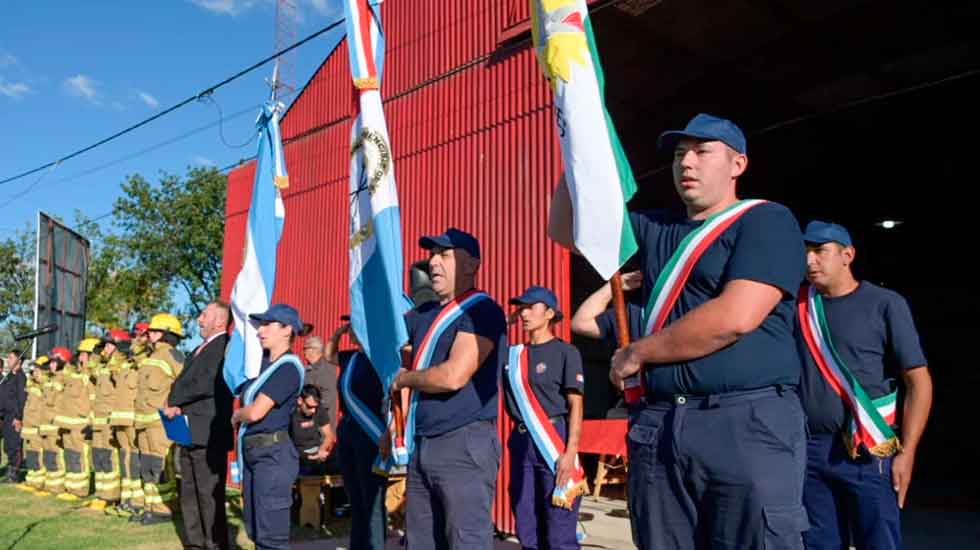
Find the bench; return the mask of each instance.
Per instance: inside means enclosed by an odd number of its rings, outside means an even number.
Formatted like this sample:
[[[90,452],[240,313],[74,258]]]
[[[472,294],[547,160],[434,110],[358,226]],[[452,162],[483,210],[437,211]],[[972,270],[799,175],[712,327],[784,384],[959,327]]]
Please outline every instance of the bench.
[[[300,526],[309,526],[313,528],[319,528],[323,522],[321,514],[322,509],[320,499],[321,493],[326,495],[324,504],[327,510],[331,510],[330,491],[323,492],[324,487],[328,489],[343,487],[343,481],[341,475],[324,475],[320,476],[302,476],[297,479],[297,485],[300,498],[299,521]]]

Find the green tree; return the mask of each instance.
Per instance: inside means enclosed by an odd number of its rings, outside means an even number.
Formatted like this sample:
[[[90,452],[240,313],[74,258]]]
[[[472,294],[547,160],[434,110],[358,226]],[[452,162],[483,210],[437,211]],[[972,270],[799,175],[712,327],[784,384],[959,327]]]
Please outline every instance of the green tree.
[[[118,235],[106,235],[98,225],[90,221],[80,212],[76,212],[76,229],[88,239],[92,245],[88,275],[86,319],[89,333],[96,333],[114,327],[130,328],[135,322],[148,319],[154,313],[171,309],[173,305],[168,281],[156,278],[135,259]]]
[[[114,204],[114,225],[119,231],[110,241],[112,250],[121,251],[128,255],[138,276],[131,281],[137,289],[145,292],[153,286],[152,281],[163,281],[172,289],[178,289],[186,295],[190,310],[185,315],[195,315],[219,294],[222,262],[225,197],[227,178],[215,168],[191,168],[185,177],[163,173],[158,185],[153,185],[140,175],[130,176],[122,186],[123,194]],[[112,266],[111,258],[105,260]]]
[[[35,253],[34,236],[28,229],[0,242],[0,343],[5,347],[11,344],[13,335],[30,329],[33,325],[33,310],[35,278],[34,273],[34,257]]]

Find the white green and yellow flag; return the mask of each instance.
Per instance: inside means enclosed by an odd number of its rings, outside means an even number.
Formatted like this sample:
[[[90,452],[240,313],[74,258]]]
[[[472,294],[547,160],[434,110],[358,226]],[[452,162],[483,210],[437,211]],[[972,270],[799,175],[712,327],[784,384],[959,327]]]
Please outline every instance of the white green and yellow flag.
[[[535,49],[545,75],[550,80],[554,94],[555,118],[561,143],[566,182],[571,196],[573,211],[573,236],[575,246],[604,279],[608,279],[638,250],[626,206],[636,189],[636,183],[604,101],[604,78],[585,0],[531,0],[532,30]]]

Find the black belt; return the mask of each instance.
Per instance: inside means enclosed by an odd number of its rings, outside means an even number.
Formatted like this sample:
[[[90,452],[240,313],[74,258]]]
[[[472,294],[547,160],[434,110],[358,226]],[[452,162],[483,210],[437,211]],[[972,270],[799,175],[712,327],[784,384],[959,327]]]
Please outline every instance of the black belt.
[[[559,422],[563,422],[565,419],[565,415],[558,415],[556,416],[549,417],[549,421],[556,426]],[[516,428],[518,432],[523,434],[528,432],[528,429],[525,423],[521,422],[517,424]]]
[[[646,396],[646,404],[651,405],[666,405],[683,406],[695,408],[714,408],[752,400],[770,397],[776,395],[781,396],[790,391],[795,392],[795,388],[789,386],[778,385],[751,390],[729,392],[717,394],[704,395],[672,394],[658,393]]]
[[[272,446],[284,441],[291,441],[287,431],[277,431],[268,433],[248,434],[244,437],[244,444],[245,450],[250,450]]]

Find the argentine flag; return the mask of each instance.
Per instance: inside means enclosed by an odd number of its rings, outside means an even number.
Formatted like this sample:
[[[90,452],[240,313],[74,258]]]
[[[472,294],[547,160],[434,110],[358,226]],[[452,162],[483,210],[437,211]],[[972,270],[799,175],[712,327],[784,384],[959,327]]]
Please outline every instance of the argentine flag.
[[[626,205],[637,189],[635,180],[604,102],[604,78],[592,29],[586,0],[530,0],[533,42],[545,75],[551,82],[554,93],[555,116],[561,145],[566,182],[573,206],[573,235],[575,247],[607,281],[638,249]]]
[[[350,233],[349,248],[351,323],[356,336],[383,383],[387,389],[401,365],[400,348],[409,340],[403,316],[412,306],[403,291],[403,261],[398,200],[393,167],[393,158],[381,100],[380,87],[384,53],[384,39],[381,28],[380,0],[344,0],[347,35],[353,84],[358,97],[356,117],[353,124],[350,172]]]
[[[279,127],[279,116],[285,106],[273,98],[263,109],[256,123],[260,134],[255,177],[245,236],[244,260],[232,291],[230,304],[234,321],[234,327],[225,356],[224,379],[234,394],[244,382],[259,375],[262,357],[262,351],[256,330],[248,319],[249,314],[265,312],[270,305],[275,285],[277,250],[285,218],[285,211],[280,190],[289,186]]]

